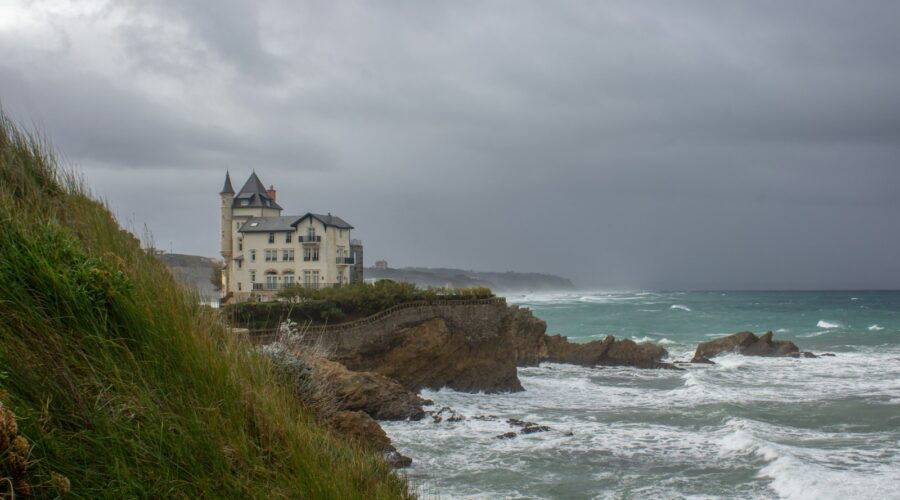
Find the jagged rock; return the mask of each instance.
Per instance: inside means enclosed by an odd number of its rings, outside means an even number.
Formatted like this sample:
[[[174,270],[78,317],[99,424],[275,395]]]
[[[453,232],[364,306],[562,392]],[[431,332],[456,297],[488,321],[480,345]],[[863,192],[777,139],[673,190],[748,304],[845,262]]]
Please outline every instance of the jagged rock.
[[[430,412],[434,423],[440,423],[445,420],[448,422],[457,422],[465,420],[465,417],[449,407],[444,406],[438,412]]]
[[[544,335],[545,349],[546,356],[541,361],[575,364],[583,366],[632,366],[640,368],[651,368],[680,369],[673,364],[660,361],[669,354],[664,348],[649,342],[636,343],[628,339],[616,340],[614,336],[609,335],[603,339],[582,344],[569,342],[566,337],[558,335],[550,336]]]
[[[537,424],[519,419],[513,418],[509,418],[508,420],[507,418],[507,423],[513,426],[523,427],[531,425],[537,425]]]
[[[800,356],[799,349],[792,341],[772,341],[773,334],[770,330],[759,338],[751,332],[741,332],[707,342],[699,344],[692,362],[702,362],[704,358],[708,360],[718,354],[731,352],[751,356],[777,357],[782,356]]]
[[[522,386],[517,376],[512,347],[511,331],[501,329],[498,324],[485,324],[486,333],[482,336],[468,335],[463,331],[454,331],[444,318],[434,318],[416,325],[393,332],[381,344],[347,356],[338,356],[334,358],[352,369],[370,370],[396,380],[410,390],[417,391],[423,388],[439,389],[445,387],[464,392],[495,392],[522,391]],[[495,323],[502,322],[505,306],[497,312],[502,316]]]
[[[497,439],[509,439],[517,437],[517,433],[515,432],[510,431],[496,436]]]
[[[580,364],[586,366],[609,365],[633,366],[643,368],[676,368],[671,364],[660,361],[667,356],[665,349],[650,343],[636,343],[630,340],[617,340],[613,337],[585,344],[570,343],[564,336],[546,336],[546,323],[533,315],[530,310],[498,302],[453,306],[439,306],[404,309],[370,325],[364,324],[343,330],[318,332],[314,329],[299,337],[299,342],[319,347],[331,360],[339,362],[351,370],[376,373],[395,380],[409,390],[449,388],[465,392],[510,392],[523,390],[517,375],[516,366],[534,366],[545,361]]]
[[[397,468],[402,468],[409,467],[412,463],[412,459],[409,457],[403,455],[396,451],[388,451],[383,454],[386,461],[391,464],[392,467]]]
[[[550,427],[532,422],[514,418],[507,419],[507,423],[513,426],[521,427],[520,433],[524,434],[528,434],[538,432],[542,432],[549,431]]]
[[[473,420],[489,421],[493,421],[497,420],[497,416],[493,415],[477,415],[471,418],[475,419]]]
[[[550,430],[549,426],[533,424],[532,425],[528,425],[522,428],[520,431],[523,434],[529,434],[539,432],[545,432]]]
[[[837,355],[833,353],[823,353],[818,355],[820,357],[834,357]]]
[[[696,357],[690,361],[690,363],[709,364],[715,364],[713,361],[705,357],[701,356],[700,357]]]
[[[327,359],[315,349],[301,342],[302,336],[293,322],[284,322],[279,328],[278,341],[257,348],[258,352],[270,359],[274,365],[289,377],[298,397],[315,407],[320,415],[335,411],[363,411],[375,418],[385,420],[421,419],[425,414],[422,406],[428,402],[395,381],[376,373],[351,371],[341,364]]]
[[[650,342],[645,342],[637,343],[629,339],[617,340],[613,340],[605,355],[598,364],[616,366],[632,366],[640,368],[653,368],[680,369],[669,363],[660,362],[662,358],[668,355],[667,351],[663,348]]]
[[[412,462],[410,458],[400,454],[392,444],[385,432],[375,420],[365,412],[359,411],[338,411],[333,414],[328,423],[330,428],[340,435],[358,442],[368,448],[381,453],[388,462],[396,468],[409,466]]]
[[[426,402],[421,397],[405,388],[397,382],[377,373],[351,371],[339,363],[317,356],[300,354],[311,371],[311,379],[318,386],[317,390],[324,392],[323,397],[330,394],[339,410],[362,411],[379,420],[418,420],[426,416],[422,406]]]

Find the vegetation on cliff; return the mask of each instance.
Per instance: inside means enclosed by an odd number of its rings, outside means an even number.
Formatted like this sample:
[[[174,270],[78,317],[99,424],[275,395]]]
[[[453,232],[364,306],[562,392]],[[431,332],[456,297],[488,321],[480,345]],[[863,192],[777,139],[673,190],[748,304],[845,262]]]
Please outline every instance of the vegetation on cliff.
[[[0,432],[15,445],[0,451],[0,484],[27,486],[33,495],[50,497],[65,493],[75,497],[243,497],[388,498],[409,496],[406,483],[374,454],[339,439],[317,425],[310,412],[281,381],[269,362],[226,333],[218,317],[180,287],[162,264],[141,250],[137,239],[119,227],[107,208],[91,198],[73,176],[60,170],[45,147],[0,117],[0,356],[0,408],[5,426]]]
[[[434,303],[438,301],[484,299],[495,297],[489,288],[433,288],[421,289],[412,284],[383,280],[372,284],[360,283],[338,288],[323,288],[317,289],[294,287],[278,292],[283,301],[257,302],[248,302],[226,305],[222,311],[233,326],[255,329],[275,329],[283,321],[291,320],[299,323],[328,324],[344,322],[369,316],[397,305],[412,302]]]

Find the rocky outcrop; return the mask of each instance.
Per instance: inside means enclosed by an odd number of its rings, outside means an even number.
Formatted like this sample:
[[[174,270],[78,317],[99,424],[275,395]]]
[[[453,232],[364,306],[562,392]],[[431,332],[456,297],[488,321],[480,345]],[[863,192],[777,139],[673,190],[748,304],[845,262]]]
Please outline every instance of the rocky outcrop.
[[[316,356],[306,355],[305,359],[311,370],[312,379],[319,386],[317,390],[321,393],[320,397],[328,397],[333,401],[337,409],[343,411],[362,411],[378,420],[418,420],[426,416],[422,406],[427,402],[417,394],[405,388],[397,382],[377,373],[351,371],[339,363]]]
[[[327,360],[316,353],[304,348],[296,339],[296,332],[287,324],[280,340],[259,349],[260,353],[270,358],[278,369],[289,378],[297,397],[305,402],[315,413],[318,420],[341,436],[358,441],[364,446],[382,454],[386,460],[395,467],[404,467],[411,464],[411,459],[402,455],[395,449],[375,418],[386,420],[420,419],[426,415],[421,406],[427,402],[416,394],[406,389],[397,382],[375,373],[351,371],[339,363]]]
[[[546,336],[546,323],[533,315],[529,309],[511,306],[509,311],[514,345],[515,361],[518,366],[535,366],[545,361],[590,366],[632,366],[642,368],[664,368],[677,369],[672,364],[661,361],[669,354],[664,348],[650,342],[636,343],[628,339],[617,340],[610,335],[601,340],[585,343],[570,343],[567,338],[560,335]]]
[[[751,356],[782,357],[816,357],[811,353],[801,352],[794,342],[786,341],[773,341],[773,332],[770,331],[759,337],[750,332],[741,332],[707,342],[699,344],[692,361],[694,363],[711,363],[710,358],[722,353],[736,353]]]
[[[382,338],[380,342],[366,349],[342,355],[338,354],[331,357],[351,369],[371,371],[396,380],[409,389],[417,391],[425,388],[438,389],[445,387],[464,392],[492,392],[521,391],[522,387],[517,376],[510,329],[502,327],[502,316],[498,322],[484,324],[484,330],[472,335],[467,332],[453,329],[445,318],[433,318],[416,325],[400,329]]]
[[[413,461],[408,457],[400,454],[392,444],[390,439],[378,423],[367,413],[360,411],[338,411],[331,416],[329,426],[340,435],[356,441],[362,445],[374,451],[382,453],[386,460],[393,466],[398,468],[410,466]]]
[[[517,366],[534,366],[546,361],[593,366],[633,366],[641,368],[674,368],[661,360],[667,356],[665,349],[650,343],[636,343],[630,340],[618,340],[611,336],[603,340],[584,344],[569,342],[565,337],[546,335],[546,323],[533,315],[527,308],[508,306],[500,300],[461,305],[425,305],[401,310],[374,323],[318,330],[311,328],[301,336],[300,341],[353,371],[374,373],[395,380],[408,390],[437,389],[445,387],[464,392],[505,392],[523,390],[517,375]]]

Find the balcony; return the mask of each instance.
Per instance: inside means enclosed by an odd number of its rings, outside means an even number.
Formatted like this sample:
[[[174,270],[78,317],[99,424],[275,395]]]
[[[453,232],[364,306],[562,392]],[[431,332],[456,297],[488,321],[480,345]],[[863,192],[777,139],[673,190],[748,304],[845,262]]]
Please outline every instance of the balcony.
[[[322,282],[304,282],[285,283],[253,283],[252,290],[255,291],[268,291],[272,292],[292,288],[298,288],[315,289],[336,287],[338,288],[348,283]]]
[[[289,287],[295,285],[292,283],[253,283],[252,289],[255,291],[275,291],[282,290]]]
[[[299,235],[298,238],[298,242],[305,244],[317,244],[321,242],[321,236],[319,235],[309,236],[311,235]]]
[[[352,255],[351,257],[337,257],[335,262],[339,265],[354,265],[355,263],[355,259]]]

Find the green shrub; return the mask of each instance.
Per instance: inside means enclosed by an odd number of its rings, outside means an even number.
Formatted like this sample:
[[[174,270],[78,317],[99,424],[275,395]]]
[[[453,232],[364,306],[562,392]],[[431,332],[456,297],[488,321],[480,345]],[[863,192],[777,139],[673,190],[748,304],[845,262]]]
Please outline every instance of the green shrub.
[[[284,320],[290,319],[299,323],[330,324],[362,318],[401,304],[420,301],[431,303],[441,300],[464,300],[493,298],[494,294],[487,287],[454,289],[438,288],[419,289],[410,283],[382,280],[372,284],[361,283],[343,287],[312,289],[296,287],[279,292],[280,301],[239,303],[226,305],[222,310],[227,320],[234,326],[253,329],[274,329]]]

